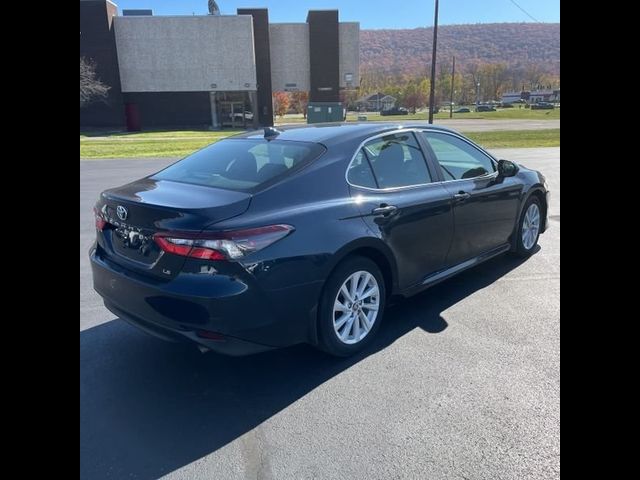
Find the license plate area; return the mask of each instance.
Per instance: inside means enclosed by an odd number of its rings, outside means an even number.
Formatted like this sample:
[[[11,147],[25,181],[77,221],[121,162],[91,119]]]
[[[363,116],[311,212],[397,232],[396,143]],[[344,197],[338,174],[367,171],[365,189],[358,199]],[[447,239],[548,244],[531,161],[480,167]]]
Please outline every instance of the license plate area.
[[[116,253],[134,261],[148,265],[153,264],[158,258],[161,252],[160,248],[154,241],[151,234],[146,233],[136,227],[122,225],[111,229],[111,241],[113,248]]]

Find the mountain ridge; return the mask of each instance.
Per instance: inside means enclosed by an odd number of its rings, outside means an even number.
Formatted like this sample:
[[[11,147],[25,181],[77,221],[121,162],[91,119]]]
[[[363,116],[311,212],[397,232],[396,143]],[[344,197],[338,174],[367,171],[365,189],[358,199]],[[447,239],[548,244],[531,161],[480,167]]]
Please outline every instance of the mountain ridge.
[[[503,63],[510,67],[524,67],[535,65],[551,75],[560,75],[560,23],[551,23],[506,22],[502,23],[489,23],[441,25],[438,28],[438,64],[448,64],[455,54],[457,67],[461,69],[472,63]],[[418,27],[410,29],[363,29],[360,33],[360,64],[363,72],[387,75],[425,75],[431,61],[433,27]]]

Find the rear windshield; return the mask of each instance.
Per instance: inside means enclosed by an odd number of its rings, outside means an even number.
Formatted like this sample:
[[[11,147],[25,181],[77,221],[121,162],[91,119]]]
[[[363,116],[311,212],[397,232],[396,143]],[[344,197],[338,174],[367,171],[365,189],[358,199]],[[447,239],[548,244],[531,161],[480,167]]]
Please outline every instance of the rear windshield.
[[[257,139],[229,139],[220,141],[194,153],[154,175],[152,179],[167,180],[239,191],[250,191],[256,189],[273,180],[278,179],[300,168],[322,154],[325,150],[322,145],[313,143]]]

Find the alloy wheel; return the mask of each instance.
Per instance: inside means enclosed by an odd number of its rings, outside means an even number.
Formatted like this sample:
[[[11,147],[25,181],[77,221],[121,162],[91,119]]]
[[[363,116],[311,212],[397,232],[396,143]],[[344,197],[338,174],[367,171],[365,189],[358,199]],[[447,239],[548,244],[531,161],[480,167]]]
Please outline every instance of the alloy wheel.
[[[522,242],[525,249],[530,250],[534,245],[537,239],[540,227],[540,211],[538,206],[536,203],[532,203],[527,210],[524,217],[522,228]]]
[[[343,283],[336,296],[333,309],[333,327],[338,338],[342,343],[350,345],[360,342],[371,330],[377,318],[380,305],[380,291],[378,283],[374,275],[366,271],[357,271],[349,276]]]

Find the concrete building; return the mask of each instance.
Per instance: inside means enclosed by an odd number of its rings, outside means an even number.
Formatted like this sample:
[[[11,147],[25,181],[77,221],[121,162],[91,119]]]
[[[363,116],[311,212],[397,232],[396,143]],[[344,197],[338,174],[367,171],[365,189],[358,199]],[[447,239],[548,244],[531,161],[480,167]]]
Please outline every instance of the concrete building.
[[[310,105],[334,104],[339,102],[341,89],[356,89],[359,84],[359,23],[338,21],[338,10],[309,11],[306,23],[269,24],[267,9],[238,9],[237,15],[155,16],[148,11],[126,11],[124,16],[118,16],[117,5],[108,0],[80,0],[80,55],[95,61],[99,79],[111,87],[106,101],[94,103],[80,110],[80,127],[127,127],[132,130],[144,127],[209,125],[215,128],[268,126],[273,124],[272,91],[308,90]]]

